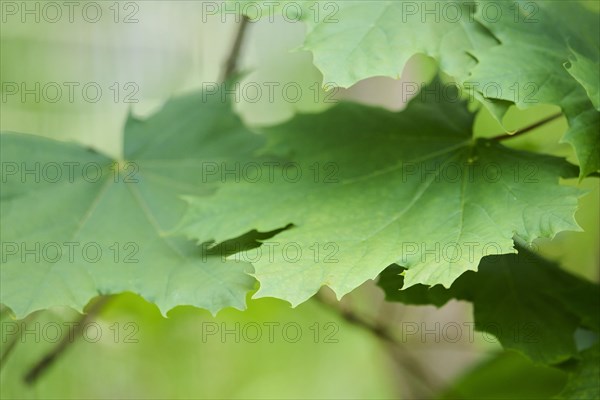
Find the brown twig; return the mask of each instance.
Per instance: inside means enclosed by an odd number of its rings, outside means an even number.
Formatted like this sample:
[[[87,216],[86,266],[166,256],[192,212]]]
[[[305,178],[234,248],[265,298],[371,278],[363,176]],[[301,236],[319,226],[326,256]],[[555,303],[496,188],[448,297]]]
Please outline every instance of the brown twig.
[[[319,293],[313,298],[329,308],[334,310],[340,314],[347,322],[362,328],[372,334],[386,344],[389,349],[389,353],[404,370],[408,372],[419,381],[428,393],[423,393],[423,396],[429,397],[436,394],[443,386],[440,380],[430,371],[426,371],[422,366],[419,360],[415,358],[395,336],[388,327],[376,322],[369,321],[369,320],[348,309],[344,310],[333,304]]]
[[[24,381],[30,385],[34,384],[37,379],[70,347],[74,342],[76,337],[80,335],[86,325],[96,317],[109,300],[110,296],[103,296],[91,305],[87,313],[82,315],[79,320],[71,326],[69,334],[64,337],[60,342],[28,371],[24,377]]]
[[[564,114],[560,113],[557,113],[541,120],[533,124],[523,128],[519,129],[512,133],[506,133],[495,136],[490,139],[492,140],[501,141],[517,137],[533,130],[559,118]]]
[[[14,334],[10,341],[5,344],[3,343],[2,349],[2,353],[0,357],[0,370],[4,367],[9,356],[12,352],[16,346],[19,341],[21,341],[23,329],[21,328],[35,319],[33,312],[20,321],[17,325],[17,330]],[[3,313],[8,313],[8,309],[3,307]]]
[[[222,81],[229,79],[237,72],[239,57],[241,50],[244,38],[249,22],[249,17],[243,16],[238,28],[234,43],[229,56],[225,64],[223,72]]]

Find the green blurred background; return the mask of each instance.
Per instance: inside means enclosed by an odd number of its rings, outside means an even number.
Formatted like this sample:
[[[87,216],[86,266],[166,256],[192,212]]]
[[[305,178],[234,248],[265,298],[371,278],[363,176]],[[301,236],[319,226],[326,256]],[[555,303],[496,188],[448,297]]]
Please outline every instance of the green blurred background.
[[[417,335],[403,338],[402,323],[415,323],[435,331],[448,322],[472,323],[470,303],[452,302],[440,309],[383,303],[383,294],[369,282],[333,307],[312,300],[294,309],[284,302],[269,299],[249,300],[248,311],[225,310],[215,317],[200,309],[177,307],[165,319],[153,305],[132,294],[116,295],[97,317],[89,338],[76,341],[34,385],[24,384],[23,375],[57,343],[52,343],[53,332],[43,327],[58,326],[66,333],[66,322],[79,318],[72,310],[57,309],[36,313],[27,320],[29,331],[2,363],[0,390],[1,398],[294,398],[407,398],[441,396],[447,398],[548,398],[559,391],[565,379],[563,372],[533,365],[517,354],[502,352],[499,345],[477,333],[473,341],[464,335],[456,344],[435,333],[423,339]],[[203,18],[201,1],[140,1],[136,2],[100,2],[103,15],[97,23],[88,22],[76,10],[72,24],[66,16],[56,22],[7,14],[4,1],[0,39],[2,96],[0,129],[80,142],[116,157],[121,153],[122,127],[129,110],[140,117],[156,111],[168,97],[200,88],[207,82],[217,82],[236,30],[235,16]],[[298,84],[303,90],[298,102],[287,101],[279,90],[271,103],[266,95],[254,102],[241,94],[234,108],[251,127],[282,122],[298,112],[319,112],[332,104],[325,101],[328,95],[396,109],[402,109],[402,82],[381,78],[369,79],[350,89],[324,93],[320,73],[311,65],[311,54],[294,50],[302,43],[304,26],[279,19],[251,24],[240,61],[245,74],[240,87],[271,82]],[[590,190],[576,216],[584,231],[562,233],[553,240],[540,241],[540,251],[569,270],[594,281],[599,281],[598,180],[588,179],[580,184]],[[567,126],[562,118],[506,145],[574,158],[570,146],[558,143]],[[404,343],[393,348],[368,330],[346,320],[341,313],[348,310],[392,328]],[[509,129],[525,126],[557,111],[556,107],[541,105],[527,110],[511,109],[504,122]],[[53,81],[65,90],[57,102],[46,101],[54,94],[38,99],[33,95],[10,94],[11,82],[32,87],[38,82],[42,86]],[[435,64],[425,57],[415,57],[407,66],[402,80],[420,82],[435,75]],[[492,136],[503,132],[502,127],[484,110],[477,114],[476,135]],[[91,82],[103,90],[98,102],[87,101],[79,88]],[[2,351],[10,341],[15,322],[2,313]],[[248,337],[221,336],[224,328],[242,333],[245,327]],[[65,82],[78,82],[72,102],[68,97]],[[263,335],[256,343],[252,340],[257,323]],[[287,323],[294,328],[285,335],[282,329]],[[270,341],[267,326],[275,327]],[[293,329],[302,331],[297,340]],[[425,379],[417,371],[425,371]]]

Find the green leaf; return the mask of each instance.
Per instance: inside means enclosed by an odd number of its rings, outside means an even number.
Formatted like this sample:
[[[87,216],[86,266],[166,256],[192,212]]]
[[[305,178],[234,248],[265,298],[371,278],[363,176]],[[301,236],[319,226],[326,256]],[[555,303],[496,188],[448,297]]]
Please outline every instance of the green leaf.
[[[566,383],[567,374],[557,369],[534,363],[516,352],[505,351],[477,365],[465,375],[459,378],[440,398],[445,399],[479,400],[486,399],[533,399],[550,398],[558,393]]]
[[[596,47],[596,54],[588,58],[580,54],[576,50],[571,50],[572,55],[569,59],[569,63],[566,67],[568,72],[581,84],[586,91],[592,103],[596,109],[600,111],[600,80],[598,76],[598,70],[600,66],[599,53],[598,47]]]
[[[433,304],[439,307],[452,298],[471,301],[474,306],[475,329],[495,335],[504,347],[522,352],[533,360],[550,364],[555,364],[577,355],[574,334],[578,327],[600,332],[600,317],[597,312],[600,287],[563,271],[556,265],[540,258],[521,246],[517,246],[518,254],[489,256],[482,259],[477,272],[468,272],[455,281],[449,290],[437,285],[431,288],[421,285],[412,286],[403,290],[403,268],[396,265],[389,267],[381,275],[378,285],[384,289],[387,300],[413,304]]]
[[[512,238],[516,234],[529,243],[537,237],[553,237],[558,231],[579,229],[573,217],[581,190],[558,185],[559,176],[577,174],[563,159],[508,149],[493,141],[473,139],[471,132],[473,117],[462,102],[442,102],[435,96],[419,96],[401,113],[344,102],[319,115],[300,115],[285,124],[264,130],[270,142],[268,150],[276,154],[290,156],[290,164],[279,166],[256,182],[230,180],[211,198],[188,197],[190,207],[181,224],[180,232],[201,242],[212,240],[220,242],[252,230],[269,231],[292,224],[292,228],[279,233],[273,242],[244,258],[252,261],[261,286],[255,297],[273,296],[297,305],[310,297],[323,285],[329,286],[341,297],[367,280],[375,278],[385,267],[396,261],[407,267],[406,284],[449,285],[465,271],[476,269],[480,259],[487,254],[514,252]]]
[[[334,2],[300,2],[304,7],[301,16],[308,27],[303,49],[313,52],[314,64],[323,72],[324,82],[332,82],[342,87],[348,87],[365,78],[376,76],[400,77],[406,63],[414,54],[424,54],[437,60],[442,71],[460,80],[465,79],[476,61],[468,54],[475,49],[488,47],[497,43],[471,16],[475,5],[467,2],[447,2],[433,1],[425,3],[410,1],[338,1]],[[424,15],[424,8],[434,11]]]
[[[581,166],[580,177],[584,177],[600,169],[600,115],[598,107],[598,81],[600,37],[600,21],[598,13],[586,9],[577,2],[496,1],[485,1],[477,9],[475,18],[492,32],[501,42],[496,46],[474,49],[473,54],[478,60],[467,83],[482,93],[485,98],[512,101],[521,109],[544,103],[555,104],[561,107],[568,120],[570,128],[562,140],[572,145]]]
[[[600,169],[600,128],[598,79],[600,26],[598,14],[585,8],[576,2],[546,2],[502,0],[489,0],[481,2],[352,1],[348,2],[304,3],[300,16],[307,25],[307,33],[303,49],[313,52],[314,63],[324,75],[324,82],[332,82],[342,87],[348,87],[363,79],[375,76],[399,78],[408,60],[415,54],[425,54],[437,60],[442,71],[454,78],[487,107],[500,123],[511,102],[522,108],[542,103],[558,104],[567,116],[570,127],[563,140],[573,146],[581,166],[580,177],[584,177]]]
[[[565,387],[558,397],[560,399],[595,399],[600,398],[600,344],[597,344],[581,352],[581,360],[575,372],[571,374]]]
[[[157,304],[163,313],[176,306],[188,304],[208,309],[214,313],[225,307],[244,308],[246,292],[253,288],[254,280],[245,272],[251,272],[251,265],[243,262],[224,262],[218,257],[208,257],[195,243],[165,235],[181,217],[187,204],[178,197],[182,194],[204,196],[214,191],[214,175],[203,174],[203,167],[237,163],[249,158],[262,143],[262,139],[246,130],[228,104],[207,98],[201,93],[170,100],[162,110],[144,121],[129,118],[124,129],[124,160],[114,160],[78,145],[21,134],[5,133],[0,136],[3,166],[2,170],[1,227],[3,261],[1,269],[2,289],[0,300],[20,318],[33,311],[63,304],[81,310],[93,296],[129,291],[137,293]]]

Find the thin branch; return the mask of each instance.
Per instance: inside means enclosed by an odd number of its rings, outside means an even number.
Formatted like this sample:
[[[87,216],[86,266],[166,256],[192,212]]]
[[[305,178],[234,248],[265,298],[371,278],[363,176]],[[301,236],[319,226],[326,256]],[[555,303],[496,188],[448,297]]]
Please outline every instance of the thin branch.
[[[10,341],[2,346],[2,353],[0,357],[0,370],[6,365],[6,361],[16,346],[18,342],[22,341],[22,335],[23,331],[22,327],[27,325],[35,319],[35,315],[36,314],[32,313],[17,323],[17,331],[13,335]],[[6,307],[3,311],[8,310]]]
[[[82,315],[70,328],[70,332],[48,353],[29,370],[24,377],[24,381],[30,385],[34,384],[37,379],[50,367],[54,364],[59,357],[75,342],[76,337],[80,336],[85,326],[95,319],[105,305],[106,305],[110,298],[109,296],[103,296],[91,305],[87,313]]]
[[[237,71],[239,57],[243,42],[246,31],[249,23],[249,19],[247,16],[243,16],[238,28],[234,43],[229,56],[225,64],[224,73],[223,71],[222,81],[226,81],[226,80],[231,78]]]
[[[561,113],[557,113],[526,127],[517,130],[511,133],[506,133],[495,136],[490,139],[492,140],[501,141],[513,138],[529,132],[542,126],[559,118],[564,114]]]
[[[9,355],[11,354],[15,347],[21,337],[21,329],[19,329],[19,331],[15,333],[14,337],[6,344],[3,347],[2,356],[1,354],[0,363],[0,369],[2,369],[5,365]],[[19,326],[20,328],[20,323]]]
[[[412,355],[387,327],[379,323],[370,321],[350,310],[343,310],[326,299],[319,293],[313,298],[329,308],[334,310],[340,314],[346,321],[360,327],[369,332],[384,342],[389,348],[389,352],[397,362],[406,371],[413,375],[422,385],[429,392],[428,396],[433,395],[443,386],[438,378],[430,371],[426,371],[422,366],[419,360]]]

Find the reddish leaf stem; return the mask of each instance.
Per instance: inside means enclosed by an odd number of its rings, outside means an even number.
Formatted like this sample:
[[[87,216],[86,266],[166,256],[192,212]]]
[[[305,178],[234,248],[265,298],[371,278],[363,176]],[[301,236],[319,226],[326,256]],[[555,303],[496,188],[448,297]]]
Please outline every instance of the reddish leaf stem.
[[[559,118],[564,114],[561,113],[557,113],[541,120],[533,124],[520,129],[512,133],[506,133],[495,136],[490,139],[492,140],[501,141],[517,137],[540,127]]]

